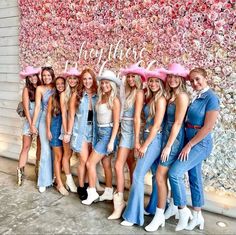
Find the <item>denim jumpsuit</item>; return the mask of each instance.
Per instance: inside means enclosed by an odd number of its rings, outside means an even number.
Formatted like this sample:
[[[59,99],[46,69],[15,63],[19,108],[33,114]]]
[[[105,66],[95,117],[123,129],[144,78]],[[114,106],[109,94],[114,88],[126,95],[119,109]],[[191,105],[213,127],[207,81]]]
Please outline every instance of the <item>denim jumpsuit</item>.
[[[23,128],[23,135],[29,136],[31,135],[29,122],[28,122],[27,118],[25,118]],[[35,107],[35,103],[34,101],[30,101],[29,104],[29,109],[30,117],[33,118],[34,111]],[[41,110],[40,108],[40,112],[37,119],[35,127],[38,129],[39,125],[39,123],[41,116]]]
[[[134,105],[133,105],[126,110],[124,110],[122,119],[121,120],[121,131],[120,136],[121,134],[119,146],[122,147],[130,149],[133,149],[134,147],[134,125],[133,121],[134,115]]]
[[[202,207],[204,204],[204,200],[202,179],[202,175],[201,171],[202,161],[206,159],[210,154],[212,150],[212,141],[211,132],[207,136],[198,143],[192,147],[189,153],[188,160],[182,161],[176,160],[171,167],[169,171],[169,178],[173,194],[174,202],[175,206],[185,206],[187,203],[185,185],[183,179],[185,172],[188,172],[191,193],[192,203],[193,207]],[[192,125],[201,126],[201,128],[204,124],[206,113],[210,111],[219,111],[219,102],[218,98],[211,89],[210,89],[205,92],[190,105],[187,112],[186,122]],[[199,129],[190,128],[186,128],[186,141],[189,142],[197,133]]]
[[[61,147],[63,146],[62,142],[63,141],[59,139],[59,137],[61,133],[62,120],[62,116],[61,112],[55,116],[53,114],[52,117],[51,121],[50,130],[52,135],[52,139],[49,142],[51,147]]]
[[[127,206],[123,214],[123,218],[127,221],[142,226],[144,223],[144,179],[146,174],[153,164],[159,158],[161,151],[162,137],[162,133],[158,132],[153,140],[148,147],[143,157],[138,160],[134,171],[133,178],[133,182],[131,187]],[[149,110],[149,106],[145,104],[144,109],[144,114],[147,121],[145,126],[145,130],[150,129],[148,128],[154,124],[154,118],[148,121]],[[148,138],[149,133],[144,131],[144,140]]]
[[[71,149],[75,152],[80,153],[81,151],[83,141],[88,141],[89,143],[89,139],[92,139],[92,144],[93,148],[96,143],[97,133],[97,122],[96,118],[95,105],[97,101],[97,96],[95,93],[92,97],[92,103],[93,119],[93,123],[88,123],[87,121],[88,117],[89,105],[89,97],[88,95],[85,91],[76,112],[73,128],[72,136],[70,144],[71,145]]]
[[[42,103],[43,109],[39,125],[39,133],[41,144],[41,148],[40,163],[39,167],[38,184],[39,187],[46,187],[52,185],[53,173],[53,162],[51,150],[49,143],[49,141],[46,134],[46,117],[47,111],[48,101],[50,97],[54,92],[53,88],[50,90],[46,90],[42,98]]]

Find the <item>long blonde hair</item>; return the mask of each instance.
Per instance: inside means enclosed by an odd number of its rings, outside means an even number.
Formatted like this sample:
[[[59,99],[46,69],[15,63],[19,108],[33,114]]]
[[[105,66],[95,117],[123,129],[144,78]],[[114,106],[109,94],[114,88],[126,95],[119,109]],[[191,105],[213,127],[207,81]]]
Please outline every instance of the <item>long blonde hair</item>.
[[[154,118],[156,111],[156,103],[158,99],[162,96],[166,97],[166,91],[165,93],[164,85],[162,80],[158,79],[159,85],[159,90],[155,93],[152,92],[148,85],[148,81],[147,84],[147,91],[145,95],[145,99],[148,103],[149,102],[150,109],[148,119],[149,120],[153,118]]]
[[[179,78],[180,83],[176,90],[175,91],[174,93],[174,89],[173,89],[169,86],[168,81],[166,82],[166,86],[165,91],[166,89],[166,94],[167,100],[170,100],[168,101],[173,102],[176,98],[177,95],[182,92],[186,92],[186,82],[184,78],[180,76],[172,75],[170,76],[175,76]],[[168,79],[169,74],[168,76],[167,74],[167,79]]]
[[[125,84],[125,101],[124,110],[127,110],[134,104],[136,95],[138,89],[141,89],[142,85],[141,81],[141,77],[139,75],[135,75],[135,88],[133,89],[130,87],[127,81],[127,79],[126,77]]]
[[[109,82],[111,86],[111,90],[107,103],[108,108],[112,110],[113,106],[114,99],[117,97],[118,91],[116,84],[112,81],[109,81]],[[97,91],[98,96],[98,100],[96,104],[96,110],[97,110],[99,103],[100,105],[103,97],[103,93],[101,88],[100,81],[98,87],[98,93]]]
[[[72,76],[68,76],[66,81],[65,96],[65,103],[68,107],[68,103],[72,95],[72,93],[76,91],[77,90],[78,82],[79,84],[79,79],[78,77],[78,81],[77,85],[73,88],[73,92],[72,89],[69,84],[68,81],[69,78],[70,77],[72,77]]]

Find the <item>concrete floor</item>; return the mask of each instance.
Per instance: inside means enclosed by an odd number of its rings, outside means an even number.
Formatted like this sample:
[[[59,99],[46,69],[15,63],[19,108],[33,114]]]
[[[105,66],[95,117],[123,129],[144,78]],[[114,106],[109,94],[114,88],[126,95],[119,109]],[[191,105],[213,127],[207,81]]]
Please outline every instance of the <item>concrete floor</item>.
[[[77,195],[71,193],[66,197],[61,196],[54,188],[48,188],[45,193],[40,194],[36,188],[34,170],[34,166],[28,164],[25,170],[26,178],[22,187],[16,186],[16,171],[17,161],[7,159],[0,157],[0,234],[147,234],[143,227],[136,226],[130,227],[124,227],[119,224],[121,220],[108,221],[107,218],[111,213],[113,208],[112,202],[101,202],[93,204],[89,206],[82,205]],[[177,220],[173,219],[168,220],[165,227],[152,234],[236,234],[236,220],[231,218],[216,214],[211,213],[204,211],[205,225],[204,231],[197,230],[176,232],[174,231]],[[218,221],[223,221],[227,225],[224,229],[216,225]],[[146,216],[144,226],[150,222],[153,217]],[[148,198],[147,196],[144,203],[147,203]],[[124,196],[128,197],[128,191]]]

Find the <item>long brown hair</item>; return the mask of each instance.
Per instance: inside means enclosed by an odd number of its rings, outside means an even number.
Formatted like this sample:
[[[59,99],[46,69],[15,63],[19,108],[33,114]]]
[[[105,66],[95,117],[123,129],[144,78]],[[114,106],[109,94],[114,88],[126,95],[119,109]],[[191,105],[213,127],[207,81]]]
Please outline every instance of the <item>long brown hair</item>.
[[[48,71],[50,74],[52,78],[52,82],[51,83],[52,85],[55,79],[55,75],[54,71],[52,67],[42,67],[41,74],[42,82],[44,85],[43,77],[43,73],[44,71]]]
[[[31,77],[29,76],[27,76],[26,79],[26,87],[28,90],[29,99],[32,103],[33,102],[35,101],[36,87],[33,87],[35,86],[31,83],[29,78]],[[41,85],[40,78],[39,80],[39,75],[37,74],[32,75],[30,76],[37,76],[37,84],[36,84],[37,86]]]
[[[62,79],[64,82],[64,87],[65,85],[65,78],[60,76],[58,76],[54,81],[54,86],[55,92],[52,96],[52,115],[55,116],[56,116],[61,113],[60,100],[60,96],[61,92],[59,92],[56,88],[56,84],[57,80]]]

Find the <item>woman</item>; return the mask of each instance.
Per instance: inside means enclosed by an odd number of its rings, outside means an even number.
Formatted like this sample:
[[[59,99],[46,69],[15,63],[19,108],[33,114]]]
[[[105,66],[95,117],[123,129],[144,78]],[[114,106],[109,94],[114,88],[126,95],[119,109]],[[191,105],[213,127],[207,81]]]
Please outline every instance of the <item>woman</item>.
[[[171,167],[169,171],[169,179],[173,193],[174,203],[178,207],[179,215],[179,221],[175,230],[178,231],[185,229],[192,230],[198,225],[202,230],[204,227],[204,219],[201,213],[201,207],[203,206],[204,202],[202,179],[201,169],[202,163],[210,154],[213,146],[211,132],[216,122],[219,111],[219,99],[212,90],[208,87],[207,80],[207,72],[201,68],[196,68],[191,70],[189,76],[190,82],[192,87],[198,94],[191,103],[188,109],[186,119],[186,137],[187,143],[180,153],[178,158]],[[193,209],[193,219],[188,223],[189,219],[192,217],[190,211],[186,206],[187,203],[185,187],[183,177],[186,172],[188,172],[191,194]]]
[[[189,102],[188,96],[186,92],[186,80],[188,76],[189,71],[179,64],[169,64],[168,70],[164,71],[167,75],[166,86],[166,91],[168,103],[166,113],[166,118],[165,125],[163,131],[163,148],[156,174],[156,179],[158,190],[158,201],[155,215],[152,221],[149,225],[145,227],[146,231],[156,231],[161,224],[162,228],[165,224],[165,219],[164,210],[165,210],[168,192],[167,178],[168,170],[178,157],[178,156],[184,145],[184,126],[183,122],[185,117]]]
[[[32,141],[32,134],[30,131],[30,126],[32,122],[32,120],[35,104],[35,97],[36,89],[40,84],[39,74],[40,72],[40,68],[34,68],[30,66],[28,66],[21,72],[20,73],[21,78],[26,80],[25,81],[25,86],[23,90],[22,97],[23,106],[25,115],[24,125],[23,128],[22,149],[20,154],[19,159],[17,170],[17,182],[18,186],[21,186],[23,182],[24,170],[28,157],[28,152],[29,152]],[[40,146],[40,141],[38,137],[37,140],[37,150],[36,155],[38,155]],[[36,125],[38,128],[40,115],[36,123]]]
[[[60,95],[65,89],[65,80],[64,78],[59,76],[55,79],[54,84],[55,82],[55,93],[49,98],[47,114],[46,120],[47,124],[46,126],[47,128],[47,136],[51,147],[53,151],[54,159],[54,171],[56,178],[56,187],[59,192],[65,196],[70,194],[68,192],[63,185],[61,177],[61,166],[63,153],[62,142],[59,138],[61,132],[60,131],[62,123],[62,118],[60,106]]]
[[[124,103],[123,114],[121,120],[121,134],[119,146],[117,154],[117,158],[115,164],[116,177],[117,185],[117,192],[113,195],[114,209],[113,213],[107,219],[119,219],[122,213],[125,206],[124,195],[123,197],[125,180],[124,179],[124,168],[126,161],[129,168],[130,176],[130,182],[132,185],[132,179],[133,171],[135,166],[134,149],[134,126],[133,122],[135,110],[135,101],[137,97],[138,92],[142,89],[142,85],[141,78],[144,79],[145,75],[144,74],[144,69],[134,64],[129,67],[129,68],[121,70],[121,75],[126,75],[125,86],[125,98]]]
[[[96,166],[99,161],[102,160],[102,162],[105,174],[106,185],[104,193],[100,196],[100,200],[100,201],[107,200],[112,200],[113,198],[112,176],[111,159],[108,155],[114,150],[116,140],[116,136],[118,131],[119,126],[120,106],[120,102],[117,96],[117,86],[120,86],[120,80],[116,77],[115,73],[109,70],[105,70],[100,77],[97,78],[99,82],[98,91],[98,100],[96,106],[97,119],[98,131],[97,142],[86,164],[88,171],[89,186],[87,190],[88,195],[87,199],[82,201],[83,204],[89,205],[93,202],[99,198],[98,194],[95,187],[96,181]]]
[[[68,132],[71,133],[72,131],[71,145],[71,149],[78,155],[79,161],[77,172],[78,176],[78,186],[77,191],[81,200],[85,200],[87,198],[87,194],[88,180],[85,184],[85,179],[87,174],[86,163],[90,154],[91,154],[92,149],[96,143],[96,134],[97,130],[96,119],[95,106],[97,99],[97,83],[95,73],[89,68],[85,68],[82,72],[80,76],[80,81],[77,88],[77,92],[74,92],[71,97],[69,108],[68,125]]]
[[[135,139],[137,148],[136,151],[138,152],[139,158],[136,165],[133,176],[133,181],[131,189],[127,206],[123,214],[124,221],[120,225],[127,226],[131,226],[135,224],[142,226],[144,222],[144,178],[146,174],[151,167],[154,162],[158,159],[161,151],[162,135],[163,121],[165,113],[166,107],[166,100],[164,96],[165,93],[164,88],[164,84],[166,75],[157,71],[146,71],[147,85],[147,91],[145,95],[143,91],[139,91],[136,102],[135,107],[135,115],[134,119],[135,125]],[[139,135],[140,129],[140,118],[142,108],[144,111],[145,119],[144,136],[144,143],[140,145]]]
[[[62,125],[60,139],[63,140],[63,148],[64,150],[62,162],[64,173],[65,171],[66,179],[66,188],[72,192],[74,193],[77,192],[77,188],[74,182],[70,169],[70,159],[72,155],[72,151],[70,147],[70,142],[71,132],[68,132],[68,114],[69,102],[72,95],[72,94],[76,92],[79,79],[80,72],[77,69],[76,67],[71,68],[66,72],[64,74],[66,78],[66,82],[67,86],[65,91],[61,93],[60,98],[60,103],[62,115]],[[66,70],[67,69],[67,65],[65,69]]]
[[[47,111],[48,101],[50,97],[54,92],[54,88],[53,81],[55,78],[54,70],[50,67],[43,67],[41,72],[42,82],[43,80],[43,85],[37,87],[36,91],[35,108],[33,119],[31,125],[31,131],[34,135],[38,133],[36,126],[36,122],[38,118],[42,103],[42,113],[39,124],[39,135],[41,144],[41,148],[40,161],[39,167],[38,182],[39,192],[42,193],[46,191],[46,187],[51,186],[53,181],[52,156],[50,147],[46,132],[46,117]]]

